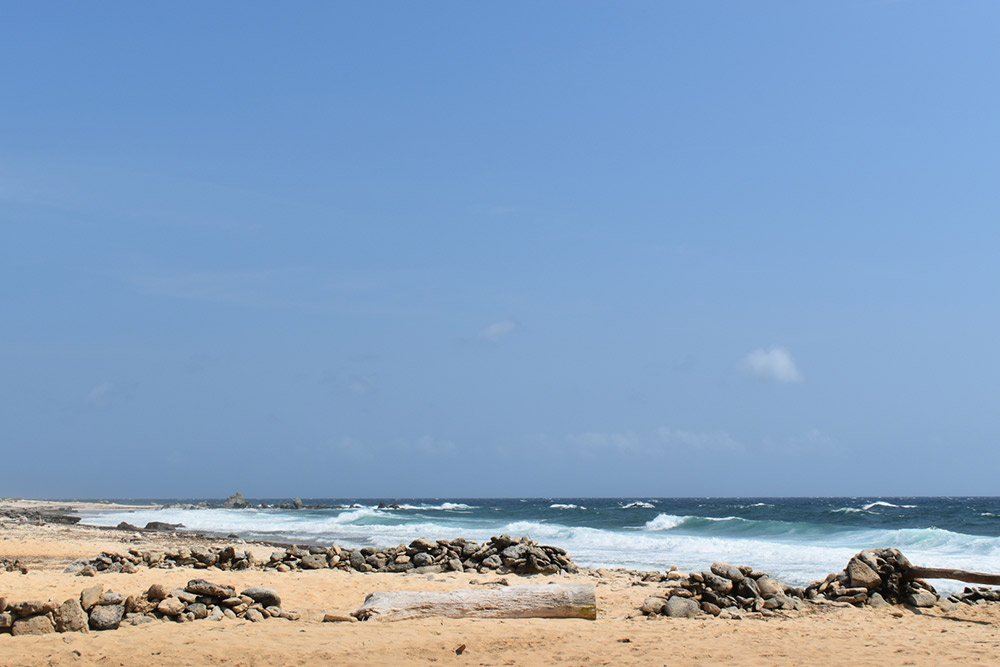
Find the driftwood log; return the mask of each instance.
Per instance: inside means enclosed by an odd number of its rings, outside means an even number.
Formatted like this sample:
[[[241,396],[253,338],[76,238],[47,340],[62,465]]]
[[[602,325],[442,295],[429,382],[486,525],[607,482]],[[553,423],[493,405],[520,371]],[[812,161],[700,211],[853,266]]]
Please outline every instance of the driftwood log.
[[[961,581],[968,583],[988,585],[996,585],[1000,586],[1000,575],[975,572],[945,568],[929,568],[910,565],[904,571],[907,578],[914,579],[921,579],[940,578],[951,579]]]
[[[362,607],[351,614],[359,619],[399,620],[428,617],[470,618],[575,618],[596,620],[596,600],[594,587],[586,585],[551,585],[516,586],[508,588],[487,590],[461,590],[449,592],[424,592],[412,591],[376,592],[367,596]]]

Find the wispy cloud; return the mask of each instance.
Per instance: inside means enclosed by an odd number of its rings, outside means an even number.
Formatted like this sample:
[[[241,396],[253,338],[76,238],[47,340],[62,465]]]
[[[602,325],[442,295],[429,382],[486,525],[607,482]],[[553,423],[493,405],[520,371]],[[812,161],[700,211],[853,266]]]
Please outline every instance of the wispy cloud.
[[[492,342],[497,342],[515,331],[518,326],[516,322],[510,319],[505,319],[493,323],[481,329],[478,335],[481,340]]]
[[[781,383],[796,383],[801,382],[803,378],[790,353],[787,349],[776,345],[766,349],[762,348],[755,349],[745,356],[742,363],[745,370],[754,375],[761,378]]]
[[[745,450],[744,444],[725,431],[691,431],[662,426],[651,432],[626,431],[622,432],[588,432],[568,435],[564,442],[571,447],[590,453],[606,450],[626,454],[642,454],[670,452],[741,452]]]
[[[93,387],[87,394],[85,399],[87,404],[94,406],[101,407],[106,406],[110,401],[115,389],[114,383],[108,382],[103,382]]]

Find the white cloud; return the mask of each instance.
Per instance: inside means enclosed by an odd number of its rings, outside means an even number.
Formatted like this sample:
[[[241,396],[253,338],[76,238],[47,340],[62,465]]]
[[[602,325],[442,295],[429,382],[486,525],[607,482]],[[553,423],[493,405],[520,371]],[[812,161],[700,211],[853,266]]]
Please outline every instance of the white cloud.
[[[761,378],[783,383],[794,383],[801,382],[803,378],[788,350],[778,346],[773,346],[767,349],[759,348],[752,351],[743,358],[743,366],[747,371]]]
[[[478,334],[480,339],[492,342],[497,342],[501,339],[510,334],[517,328],[517,323],[509,319],[505,319],[491,324],[483,328]]]

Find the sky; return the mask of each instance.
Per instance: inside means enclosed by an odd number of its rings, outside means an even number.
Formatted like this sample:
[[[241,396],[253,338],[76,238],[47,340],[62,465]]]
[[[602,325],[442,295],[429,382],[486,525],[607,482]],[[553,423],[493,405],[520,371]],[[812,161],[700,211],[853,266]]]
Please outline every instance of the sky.
[[[263,497],[997,495],[1000,485],[1000,3],[849,0],[841,2],[574,2],[176,2],[0,3],[0,496],[100,498]]]

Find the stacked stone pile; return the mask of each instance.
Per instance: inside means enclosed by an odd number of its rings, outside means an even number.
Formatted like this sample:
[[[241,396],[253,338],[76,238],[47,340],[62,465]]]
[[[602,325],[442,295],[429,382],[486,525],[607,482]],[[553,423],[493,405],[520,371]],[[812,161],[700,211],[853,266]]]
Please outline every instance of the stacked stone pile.
[[[802,589],[789,586],[766,574],[747,566],[736,566],[722,562],[715,562],[708,571],[684,573],[675,569],[659,577],[661,585],[661,592],[646,599],[641,608],[642,613],[649,616],[692,617],[705,614],[727,618],[739,618],[745,612],[759,612],[765,615],[773,614],[778,610],[797,610],[802,608],[804,594]],[[646,577],[649,582],[654,577]]]
[[[970,605],[992,603],[1000,602],[1000,589],[984,587],[966,587],[963,592],[952,595],[947,598],[950,602],[968,604]]]
[[[272,553],[266,562],[258,562],[249,551],[232,547],[185,547],[163,551],[143,551],[133,548],[126,554],[105,552],[93,560],[70,567],[80,575],[92,575],[98,572],[133,572],[141,565],[153,568],[191,567],[199,569],[216,568],[222,570],[271,569],[283,572],[295,570],[334,569],[364,572],[434,572],[457,571],[511,573],[525,575],[538,574],[549,575],[564,572],[574,573],[578,569],[564,549],[558,547],[539,545],[526,537],[517,539],[502,534],[482,543],[463,539],[445,540],[418,539],[407,545],[382,549],[372,547],[350,550],[335,546],[288,547]]]
[[[27,574],[28,568],[18,560],[14,559],[2,558],[0,561],[0,572],[19,572],[22,574]]]
[[[864,550],[852,557],[845,569],[839,573],[832,573],[822,580],[811,584],[805,589],[806,598],[813,600],[830,600],[860,605],[905,604],[916,607],[929,607],[938,602],[939,598],[933,586],[922,580],[908,577],[906,572],[912,566],[907,558],[897,549]]]
[[[188,581],[186,588],[172,590],[156,583],[141,595],[127,597],[98,585],[82,591],[79,597],[67,600],[61,604],[51,601],[31,601],[8,605],[6,599],[0,598],[0,633],[20,635],[113,630],[124,624],[139,625],[156,621],[188,622],[202,619],[214,621],[243,618],[252,622],[259,622],[269,618],[299,620],[299,613],[281,609],[281,599],[273,589],[258,587],[248,588],[238,595],[233,587],[211,583],[203,579]]]

